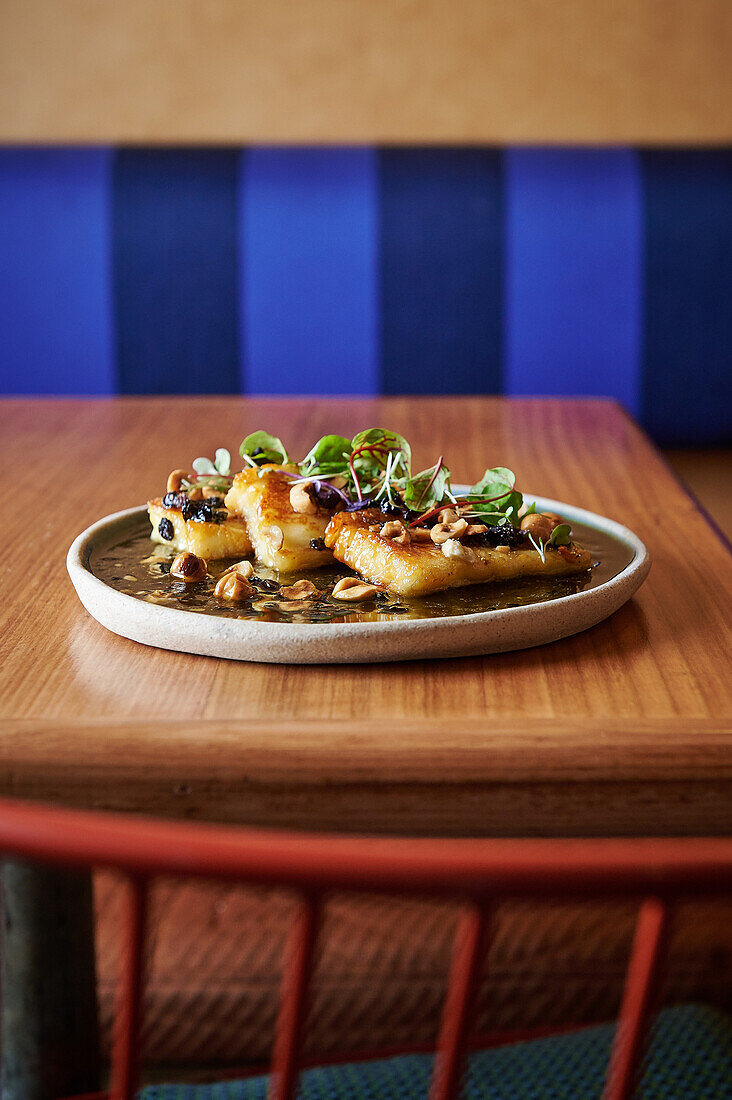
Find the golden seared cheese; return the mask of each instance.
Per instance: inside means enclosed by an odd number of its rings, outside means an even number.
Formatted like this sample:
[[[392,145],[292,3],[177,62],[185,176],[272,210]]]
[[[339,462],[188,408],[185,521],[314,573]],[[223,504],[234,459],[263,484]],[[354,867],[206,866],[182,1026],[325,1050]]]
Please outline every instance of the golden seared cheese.
[[[306,514],[295,512],[289,499],[293,481],[286,473],[297,473],[296,467],[268,464],[257,468],[251,467],[236,475],[225,500],[228,510],[245,518],[256,560],[267,567],[284,572],[315,568],[333,564],[332,555],[326,550],[315,550],[310,545],[311,540],[323,538],[332,512],[318,507],[314,513]]]
[[[549,548],[545,550],[545,561],[534,548],[500,549],[452,542],[447,554],[430,540],[400,545],[379,533],[385,519],[378,511],[340,512],[333,517],[326,532],[325,541],[337,560],[347,565],[371,583],[381,585],[402,596],[421,596],[447,589],[466,585],[533,575],[558,575],[582,572],[591,566],[591,557],[589,552],[574,544],[564,552]]]
[[[164,507],[160,498],[148,502],[148,511],[152,526],[151,540],[179,551],[188,551],[207,560],[216,560],[232,557],[241,558],[251,555],[252,547],[245,520],[240,516],[229,514],[223,522],[219,523],[184,520],[180,510]],[[173,527],[173,539],[164,539],[160,532],[160,522],[167,519]]]

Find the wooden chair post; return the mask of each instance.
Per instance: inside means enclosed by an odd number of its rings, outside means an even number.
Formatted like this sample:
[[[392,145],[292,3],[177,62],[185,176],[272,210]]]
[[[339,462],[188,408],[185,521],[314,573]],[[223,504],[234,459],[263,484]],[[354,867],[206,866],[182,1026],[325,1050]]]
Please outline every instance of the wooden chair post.
[[[110,1100],[133,1100],[139,1079],[140,1059],[139,1039],[142,1009],[144,955],[148,900],[148,883],[143,877],[127,876],[125,883],[122,954],[120,960],[111,1071]]]
[[[273,1059],[267,1096],[269,1100],[290,1100],[294,1095],[298,1071],[298,1066],[308,1006],[308,998],[318,926],[319,904],[311,895],[301,895],[298,899],[286,945]]]
[[[602,1100],[628,1100],[632,1095],[642,1060],[650,1010],[654,1001],[668,929],[668,908],[665,902],[655,897],[648,897],[643,902],[639,912],[631,955],[626,974],[626,982]]]
[[[441,1023],[429,1096],[429,1100],[450,1100],[457,1095],[466,1043],[469,1037],[470,1016],[480,979],[480,967],[486,946],[488,920],[486,912],[476,904],[469,904],[461,914],[455,937],[447,994]]]

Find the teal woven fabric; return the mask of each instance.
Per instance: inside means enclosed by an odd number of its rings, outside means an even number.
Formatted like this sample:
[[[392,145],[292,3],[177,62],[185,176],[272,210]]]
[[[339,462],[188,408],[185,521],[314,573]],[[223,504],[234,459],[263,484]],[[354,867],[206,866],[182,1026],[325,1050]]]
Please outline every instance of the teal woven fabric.
[[[599,1100],[613,1034],[612,1024],[566,1035],[477,1052],[471,1056],[463,1090],[464,1100]],[[704,1007],[685,1006],[664,1010],[655,1023],[639,1097],[643,1100],[732,1100],[732,1020]],[[298,1096],[302,1100],[426,1100],[433,1057],[426,1055],[404,1055],[380,1061],[309,1069],[302,1074]],[[201,1086],[179,1085],[150,1086],[142,1091],[140,1100],[265,1100],[267,1077]]]

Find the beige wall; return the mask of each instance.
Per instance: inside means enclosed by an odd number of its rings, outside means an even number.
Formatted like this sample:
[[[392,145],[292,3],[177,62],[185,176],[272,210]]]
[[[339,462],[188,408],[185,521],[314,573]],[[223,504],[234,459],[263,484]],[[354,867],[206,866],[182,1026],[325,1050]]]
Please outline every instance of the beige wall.
[[[0,0],[0,141],[260,142],[403,141],[554,142],[721,142],[732,137],[732,0]]]

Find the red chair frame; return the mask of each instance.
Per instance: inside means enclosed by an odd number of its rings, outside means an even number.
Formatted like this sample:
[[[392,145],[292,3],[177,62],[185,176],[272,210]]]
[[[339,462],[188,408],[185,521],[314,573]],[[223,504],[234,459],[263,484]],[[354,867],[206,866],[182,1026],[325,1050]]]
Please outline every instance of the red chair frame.
[[[109,1100],[132,1100],[139,1077],[138,1052],[147,903],[150,882],[159,875],[176,875],[291,888],[299,899],[288,936],[268,1100],[291,1100],[295,1089],[321,900],[328,890],[370,891],[459,898],[463,901],[438,1039],[429,1100],[451,1100],[457,1095],[480,964],[488,942],[491,912],[498,897],[638,897],[640,907],[617,1028],[604,1089],[604,1100],[628,1100],[635,1085],[667,935],[670,905],[678,897],[732,893],[732,839],[444,839],[355,837],[305,834],[154,821],[117,815],[64,810],[0,800],[0,854],[75,868],[109,867],[125,875],[124,946],[118,983]]]

